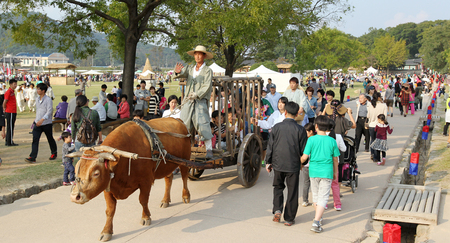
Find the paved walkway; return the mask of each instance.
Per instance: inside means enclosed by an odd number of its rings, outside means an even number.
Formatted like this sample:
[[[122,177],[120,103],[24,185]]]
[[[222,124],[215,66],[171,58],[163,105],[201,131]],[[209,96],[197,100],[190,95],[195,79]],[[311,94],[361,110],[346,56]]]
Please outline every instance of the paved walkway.
[[[235,166],[207,171],[199,181],[190,181],[191,203],[186,205],[181,202],[181,176],[176,176],[172,190],[172,205],[165,209],[159,208],[159,203],[163,196],[164,182],[160,180],[156,181],[150,197],[150,208],[152,215],[152,226],[144,227],[139,225],[142,210],[138,200],[138,193],[134,193],[126,200],[119,201],[114,221],[114,229],[113,242],[187,242],[290,242],[294,241],[313,242],[353,242],[363,237],[371,219],[371,212],[383,193],[394,167],[394,163],[400,159],[403,148],[419,118],[420,114],[401,118],[397,109],[394,117],[388,119],[394,127],[394,132],[388,139],[390,148],[385,166],[378,166],[369,160],[369,153],[362,152],[358,154],[359,169],[362,173],[359,179],[359,187],[356,193],[352,194],[349,188],[342,187],[342,211],[338,212],[333,209],[331,200],[328,205],[329,209],[324,213],[324,232],[320,234],[311,233],[310,228],[314,213],[312,207],[299,207],[295,225],[288,227],[272,222],[272,180],[263,169],[256,186],[246,189],[239,184]],[[0,228],[1,242],[96,242],[105,222],[105,204],[102,194],[83,206],[71,203],[69,197],[70,187],[60,187],[53,190],[43,192],[30,198],[18,200],[12,204],[0,206]],[[356,111],[354,101],[346,105]]]

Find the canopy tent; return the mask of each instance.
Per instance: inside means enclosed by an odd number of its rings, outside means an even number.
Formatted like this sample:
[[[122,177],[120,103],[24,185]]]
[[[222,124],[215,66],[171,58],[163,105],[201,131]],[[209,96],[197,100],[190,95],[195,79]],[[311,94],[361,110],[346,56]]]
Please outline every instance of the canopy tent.
[[[233,73],[233,77],[252,77],[259,76],[265,81],[264,88],[267,83],[267,79],[271,78],[273,83],[277,86],[276,87],[277,92],[283,93],[285,91],[289,88],[289,81],[292,77],[296,77],[300,80],[302,80],[303,76],[298,73],[280,73],[276,72],[272,73],[267,73],[249,74],[250,72],[246,73],[248,74],[238,73]]]
[[[278,74],[278,72],[276,72],[267,68],[263,65],[262,65],[257,68],[251,71],[247,72],[248,75],[253,75],[253,74],[257,75],[262,74]]]
[[[218,65],[215,62],[208,67],[213,71],[213,75],[216,76],[221,76],[225,75],[225,73],[226,69],[223,68]]]
[[[67,73],[66,70],[58,70],[57,72],[59,75],[64,74],[66,74],[72,76],[74,75],[74,71],[71,70],[67,70]]]
[[[149,70],[147,70],[143,72],[139,75],[142,76],[148,76],[150,74],[155,74],[155,73]]]
[[[375,74],[378,73],[378,70],[374,68],[372,66],[368,68],[365,72],[366,73],[371,73]]]
[[[103,73],[93,70],[90,70],[88,71],[80,74],[85,75],[102,75]]]
[[[137,74],[143,73],[142,72],[142,70],[138,70],[134,73]]]
[[[122,75],[123,73],[123,71],[118,71],[120,72],[113,73],[113,75]]]

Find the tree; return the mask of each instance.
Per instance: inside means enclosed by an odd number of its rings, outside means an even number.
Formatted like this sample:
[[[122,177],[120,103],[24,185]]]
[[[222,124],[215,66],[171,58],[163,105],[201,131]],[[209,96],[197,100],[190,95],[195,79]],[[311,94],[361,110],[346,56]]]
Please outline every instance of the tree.
[[[277,66],[274,62],[270,61],[266,61],[264,62],[256,63],[252,65],[249,71],[251,71],[261,66],[262,65],[263,65],[267,68],[274,71],[278,72],[278,70]]]
[[[265,46],[291,30],[306,32],[324,22],[338,20],[340,14],[351,10],[346,0],[325,0],[303,1],[277,0],[260,0],[244,1],[223,0],[219,1],[191,1],[199,7],[194,9],[190,1],[183,5],[178,2],[168,2],[166,7],[176,11],[176,16],[168,15],[161,15],[162,18],[173,26],[172,34],[177,37],[170,43],[178,46],[178,52],[185,61],[193,61],[184,54],[200,43],[215,53],[215,61],[226,68],[226,75],[231,76],[234,70],[242,65],[244,61],[254,58],[261,46]]]
[[[411,22],[409,23],[402,24],[395,26],[397,27],[389,28],[388,27],[387,31],[390,35],[395,37],[395,40],[399,41],[400,40],[405,40],[406,47],[408,50],[408,57],[410,58],[414,58],[417,53],[418,55],[419,51],[420,45],[418,37],[418,31],[417,24]]]
[[[314,69],[318,68],[323,69],[327,69],[327,80],[330,85],[331,83],[331,77],[341,68],[345,73],[350,66],[356,67],[363,66],[366,49],[357,39],[351,37],[343,32],[336,29],[331,29],[327,27],[324,27],[303,39],[300,45],[297,49],[296,68],[302,71]]]
[[[166,10],[160,6],[165,0],[91,0],[87,1],[75,0],[5,0],[0,2],[0,7],[4,12],[2,17],[8,20],[1,25],[5,29],[10,29],[14,41],[21,44],[35,45],[40,48],[55,46],[60,51],[73,51],[76,58],[85,58],[95,53],[99,43],[94,38],[95,31],[103,32],[107,35],[107,39],[116,55],[124,61],[123,80],[123,93],[133,98],[133,87],[136,52],[136,48],[139,41],[148,42],[152,32],[166,32],[165,28],[156,28],[157,13]],[[30,10],[43,7],[51,7],[58,8],[64,17],[59,21],[53,20],[43,13],[30,12]],[[129,99],[130,105],[133,99]]]
[[[425,30],[421,35],[422,38],[420,52],[424,60],[424,65],[429,68],[445,72],[449,70],[450,66],[447,60],[448,55],[446,53],[450,48],[450,21],[440,24],[436,25]]]
[[[408,56],[408,50],[406,47],[406,40],[395,41],[395,38],[388,34],[385,35],[385,36],[375,39],[374,45],[373,54],[376,58],[378,67],[386,68],[388,74],[390,68],[402,66],[407,58]]]

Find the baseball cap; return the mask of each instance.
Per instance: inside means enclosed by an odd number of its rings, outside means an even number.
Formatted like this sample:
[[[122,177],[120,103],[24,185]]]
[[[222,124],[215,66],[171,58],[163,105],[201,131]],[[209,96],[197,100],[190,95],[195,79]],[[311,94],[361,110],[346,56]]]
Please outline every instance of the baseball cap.
[[[276,85],[272,83],[272,84],[269,85],[269,88],[275,88],[276,90]]]
[[[93,96],[91,100],[92,101],[94,101],[98,102],[99,100],[97,96]]]

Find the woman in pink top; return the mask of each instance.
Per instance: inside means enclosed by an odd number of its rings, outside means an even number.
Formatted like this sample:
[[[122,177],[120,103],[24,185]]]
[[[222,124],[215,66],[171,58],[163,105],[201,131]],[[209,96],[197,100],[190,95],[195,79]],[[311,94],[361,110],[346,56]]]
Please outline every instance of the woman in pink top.
[[[375,156],[375,162],[376,160],[378,165],[384,165],[386,161],[386,151],[388,150],[387,139],[387,133],[391,134],[393,131],[393,127],[391,128],[386,120],[385,115],[381,114],[377,116],[378,120],[378,122],[375,128],[376,136],[376,137],[375,141],[369,146],[376,151]],[[380,151],[382,154],[382,160],[380,160]]]
[[[415,113],[415,91],[412,83],[410,83],[409,86],[410,86],[411,94],[409,96],[409,105],[411,110],[411,114],[414,115]]]
[[[127,96],[126,94],[122,94],[120,98],[121,98],[121,103],[119,105],[118,113],[120,116],[120,118],[129,118],[130,116],[130,112],[129,105],[127,101]]]

